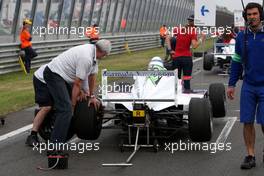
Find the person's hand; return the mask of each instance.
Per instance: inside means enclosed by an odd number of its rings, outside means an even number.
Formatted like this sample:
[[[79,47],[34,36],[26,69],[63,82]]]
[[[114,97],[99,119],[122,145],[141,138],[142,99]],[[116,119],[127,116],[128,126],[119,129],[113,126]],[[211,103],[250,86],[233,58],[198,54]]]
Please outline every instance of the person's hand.
[[[171,50],[170,53],[171,55],[175,54],[175,51]]]
[[[81,90],[80,97],[80,101],[87,100],[87,98],[89,95],[85,92]]]
[[[98,99],[94,96],[90,96],[92,97],[90,98],[88,104],[88,106],[89,108],[92,103],[97,111],[98,110],[100,106],[100,104],[99,100],[96,100]]]
[[[206,39],[206,34],[202,33],[201,36],[202,41],[203,43]]]
[[[227,92],[227,97],[231,100],[235,99],[234,98],[235,92],[235,87],[228,87]]]
[[[201,36],[199,40],[202,44],[206,39],[206,34],[202,32],[200,35]]]
[[[81,89],[80,94],[77,99],[77,101],[80,101],[87,100],[87,98],[88,94],[82,90]]]

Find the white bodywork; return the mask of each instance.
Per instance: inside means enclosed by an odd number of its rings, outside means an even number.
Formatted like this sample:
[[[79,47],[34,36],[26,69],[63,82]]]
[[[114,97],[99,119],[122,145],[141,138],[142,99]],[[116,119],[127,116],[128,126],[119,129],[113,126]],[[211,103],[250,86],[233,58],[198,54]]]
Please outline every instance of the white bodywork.
[[[142,101],[137,101],[137,99],[150,100],[155,100],[159,99],[159,101],[145,101],[145,102],[149,108],[155,111],[159,111],[171,106],[184,105],[184,109],[188,108],[189,103],[192,98],[203,98],[206,92],[206,89],[196,93],[186,94],[182,93],[182,81],[177,79],[177,76],[162,76],[160,80],[159,80],[157,84],[153,84],[153,83],[149,77],[140,76],[136,77],[133,77],[135,81],[132,87],[131,92],[123,93],[118,92],[114,93],[108,92],[104,95],[102,100],[105,106],[114,107],[114,104],[121,104],[125,106],[128,110],[133,111],[133,101],[142,103]],[[132,101],[126,102],[122,102],[117,100],[123,100],[128,99]],[[111,98],[111,102],[105,102],[103,101]],[[171,102],[162,101],[162,99],[165,100],[171,99]],[[106,78],[104,78],[104,76],[102,80]]]
[[[235,54],[235,40],[233,39],[231,39],[230,43],[226,45],[223,44],[223,46],[221,44],[219,45],[223,47],[222,49],[223,49],[222,53],[218,53],[216,52],[216,48],[217,44],[216,44],[214,53],[214,57],[216,58],[220,58],[225,60],[227,56],[231,56]]]

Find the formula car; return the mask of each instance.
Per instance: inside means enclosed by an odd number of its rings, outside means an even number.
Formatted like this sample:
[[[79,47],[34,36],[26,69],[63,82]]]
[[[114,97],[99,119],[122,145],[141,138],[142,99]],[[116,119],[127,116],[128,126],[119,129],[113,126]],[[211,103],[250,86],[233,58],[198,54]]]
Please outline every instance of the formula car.
[[[204,70],[209,71],[215,66],[219,66],[219,67],[222,71],[223,74],[229,74],[230,70],[230,64],[232,55],[234,55],[235,51],[235,40],[233,39],[231,39],[229,43],[225,43],[217,42],[214,43],[214,49],[213,53],[211,53],[205,54],[205,55],[203,59],[203,68]]]
[[[99,138],[102,127],[102,121],[113,121],[115,126],[120,128],[122,132],[119,145],[122,152],[127,147],[134,147],[134,151],[125,163],[113,164],[103,164],[103,166],[127,166],[131,165],[130,161],[140,147],[146,147],[153,148],[156,153],[159,148],[159,139],[167,139],[173,136],[180,129],[186,129],[192,141],[203,142],[208,141],[212,138],[213,128],[212,117],[224,117],[226,113],[225,104],[225,88],[223,84],[219,83],[210,84],[209,90],[194,90],[189,93],[183,93],[182,80],[178,79],[178,75],[177,70],[173,71],[167,71],[163,66],[161,58],[153,58],[149,65],[148,71],[112,71],[102,70],[101,100],[101,107],[97,112],[94,107],[88,107],[86,101],[77,104],[67,138],[70,139],[75,133],[80,139],[93,140]],[[45,119],[39,132],[44,139],[49,139],[54,125],[54,112],[52,111]],[[120,78],[125,80],[126,82],[120,81]]]
[[[190,93],[183,93],[182,81],[177,78],[177,70],[173,71],[168,71],[160,65],[156,64],[151,67],[152,69],[148,71],[112,71],[102,70],[102,104],[106,107],[105,114],[114,114],[113,119],[117,121],[115,124],[119,125],[123,130],[123,136],[120,141],[120,150],[124,151],[125,147],[134,147],[134,151],[125,163],[113,164],[102,164],[105,166],[126,166],[130,164],[130,161],[136,152],[141,147],[151,147],[157,152],[159,148],[159,139],[165,139],[174,135],[177,130],[184,128],[189,131],[189,135],[192,141],[201,142],[210,141],[213,133],[213,128],[212,117],[224,117],[226,113],[225,106],[225,88],[223,84],[219,83],[210,84],[209,90],[194,90]],[[114,85],[114,89],[110,90],[108,84],[110,77],[114,77],[114,80],[119,79],[116,77],[125,77],[128,82]],[[118,87],[118,91],[114,90]],[[140,140],[142,137],[144,140]]]

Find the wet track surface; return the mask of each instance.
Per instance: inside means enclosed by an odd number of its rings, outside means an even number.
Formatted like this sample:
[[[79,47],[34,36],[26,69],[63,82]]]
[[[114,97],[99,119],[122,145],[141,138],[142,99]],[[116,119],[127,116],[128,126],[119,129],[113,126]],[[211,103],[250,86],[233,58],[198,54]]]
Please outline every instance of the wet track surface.
[[[213,119],[214,131],[212,140],[207,144],[212,145],[218,140],[224,140],[224,150],[215,152],[213,150],[209,151],[203,150],[198,151],[188,150],[182,151],[178,150],[172,151],[170,145],[170,151],[166,146],[169,142],[174,143],[174,147],[180,144],[180,142],[191,143],[186,132],[180,132],[174,141],[162,141],[159,152],[155,153],[152,149],[140,149],[132,160],[133,166],[125,168],[115,167],[103,167],[102,163],[116,163],[125,161],[132,151],[132,149],[126,149],[125,152],[121,153],[118,146],[120,129],[104,129],[99,139],[95,141],[88,141],[74,140],[78,143],[91,143],[94,145],[90,149],[95,149],[94,144],[98,142],[99,150],[96,151],[92,150],[79,153],[83,151],[70,151],[69,165],[69,169],[65,170],[39,171],[36,166],[47,166],[47,160],[45,152],[34,151],[25,145],[25,141],[26,137],[29,133],[29,131],[17,134],[13,137],[0,141],[0,176],[13,175],[25,176],[34,175],[91,175],[102,175],[129,176],[142,175],[146,176],[177,175],[191,176],[192,175],[208,175],[221,176],[226,175],[230,176],[263,175],[262,150],[264,146],[263,137],[260,127],[256,126],[256,153],[257,167],[248,171],[240,170],[240,164],[245,155],[245,150],[242,133],[242,126],[239,121],[239,91],[241,84],[237,85],[236,99],[232,101],[227,100],[227,113],[226,118]],[[217,68],[210,72],[206,72],[202,70],[202,60],[194,62],[194,77],[191,83],[194,88],[208,89],[210,83],[219,82],[227,84],[228,77],[217,75]],[[0,126],[0,136],[32,123],[33,113],[34,107],[20,112],[13,113],[9,115],[5,126]]]

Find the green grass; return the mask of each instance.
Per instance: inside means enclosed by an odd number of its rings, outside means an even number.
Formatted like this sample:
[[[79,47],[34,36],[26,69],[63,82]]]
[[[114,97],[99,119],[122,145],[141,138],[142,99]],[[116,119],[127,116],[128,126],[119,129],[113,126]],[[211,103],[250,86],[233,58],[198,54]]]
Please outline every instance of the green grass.
[[[30,75],[25,75],[24,73],[20,72],[15,72],[17,73],[12,73],[0,76],[0,115],[4,115],[10,112],[16,111],[21,109],[27,107],[34,105],[34,99],[33,97],[34,95],[32,83],[32,74]]]
[[[22,72],[18,72],[2,75],[0,75],[0,116],[3,115],[29,107],[34,105],[34,94],[32,82],[32,74],[34,71],[33,69],[31,75],[26,75]],[[131,55],[127,53],[109,56],[100,61],[99,66],[99,71],[97,84],[101,81],[101,69],[107,68],[109,70],[145,70],[149,61],[152,57],[157,56],[164,57],[164,49],[158,48],[149,50],[132,52]],[[212,47],[213,40],[208,40],[205,45],[205,49]],[[196,52],[201,51],[202,47],[197,48],[199,49],[193,50]]]
[[[207,41],[201,45],[198,45],[200,46],[192,51],[194,52],[201,52],[206,51],[212,48],[213,48],[214,39],[207,39],[209,40],[205,40]]]

